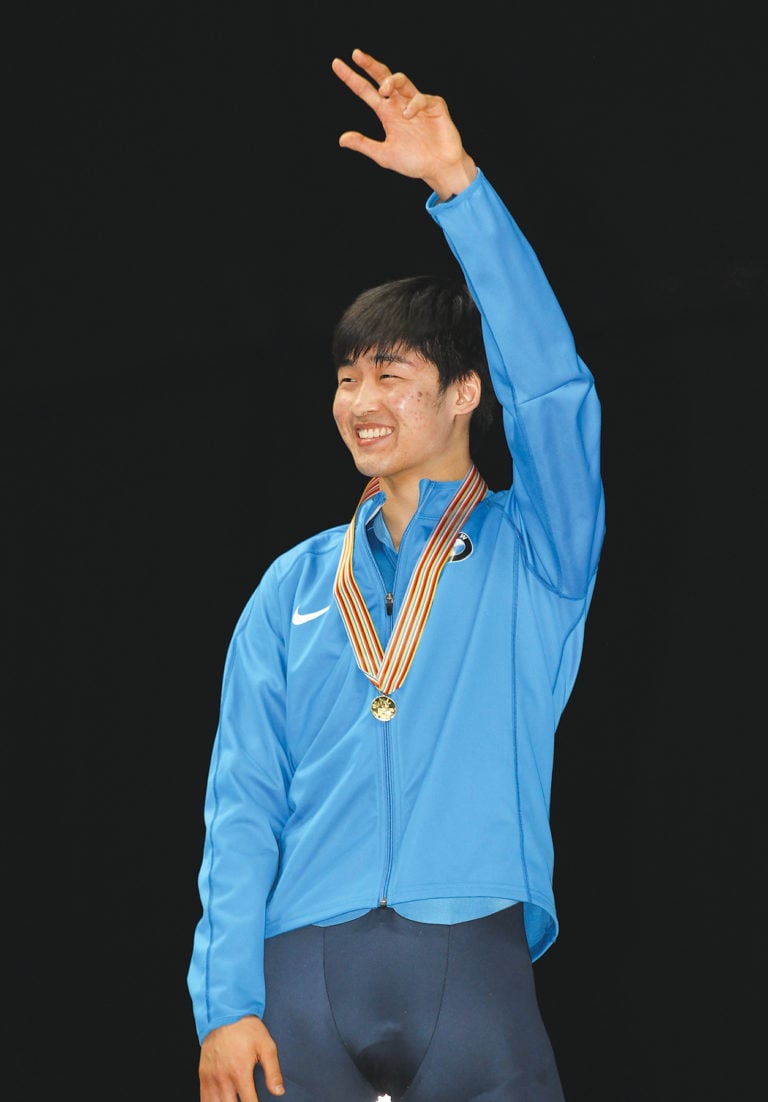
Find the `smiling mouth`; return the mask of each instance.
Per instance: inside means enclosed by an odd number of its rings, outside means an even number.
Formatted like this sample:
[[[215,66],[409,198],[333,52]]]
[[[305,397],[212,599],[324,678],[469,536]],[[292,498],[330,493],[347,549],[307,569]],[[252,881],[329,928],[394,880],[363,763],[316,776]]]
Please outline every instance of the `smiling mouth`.
[[[393,431],[391,428],[359,428],[357,431],[357,435],[360,440],[370,440],[385,437],[391,435]]]

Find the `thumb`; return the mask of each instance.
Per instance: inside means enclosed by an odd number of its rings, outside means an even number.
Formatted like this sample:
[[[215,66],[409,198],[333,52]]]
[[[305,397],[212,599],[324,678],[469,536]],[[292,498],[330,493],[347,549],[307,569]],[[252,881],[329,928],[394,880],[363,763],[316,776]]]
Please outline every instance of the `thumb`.
[[[383,143],[375,141],[356,131],[346,131],[339,136],[338,143],[340,147],[349,149],[360,153],[374,160],[379,161],[379,151]]]
[[[284,1082],[276,1050],[273,1051],[268,1049],[261,1053],[260,1060],[266,1086],[270,1093],[274,1095],[283,1095],[285,1092]]]
[[[256,1055],[258,1062],[261,1066],[266,1086],[270,1093],[274,1095],[283,1095],[285,1091],[282,1073],[279,1061],[277,1045],[269,1032],[260,1020],[258,1020],[262,1035],[259,1039]]]

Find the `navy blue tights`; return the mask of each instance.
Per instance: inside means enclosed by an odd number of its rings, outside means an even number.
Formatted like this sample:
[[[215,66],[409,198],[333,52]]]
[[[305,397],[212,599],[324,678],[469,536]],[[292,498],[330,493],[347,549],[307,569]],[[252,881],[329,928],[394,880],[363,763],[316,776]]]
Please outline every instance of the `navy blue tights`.
[[[326,927],[308,926],[266,940],[265,949],[267,1003],[264,1020],[276,1042],[286,1087],[285,1102],[375,1102],[377,1095],[388,1094],[393,1102],[563,1102],[563,1093],[551,1045],[539,1011],[531,962],[523,927],[522,906],[517,904],[484,918],[451,925],[427,924],[406,920],[390,908],[376,909],[353,921]],[[270,1099],[259,1068],[255,1070],[260,1102]]]

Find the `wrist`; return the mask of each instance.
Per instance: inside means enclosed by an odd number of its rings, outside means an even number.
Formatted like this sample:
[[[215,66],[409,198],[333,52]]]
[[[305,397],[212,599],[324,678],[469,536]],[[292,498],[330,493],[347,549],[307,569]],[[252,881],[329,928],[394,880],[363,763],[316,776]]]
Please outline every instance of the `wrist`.
[[[466,153],[462,157],[461,162],[425,181],[432,191],[436,193],[440,201],[444,202],[454,197],[467,188],[475,180],[477,173],[477,166],[473,159]]]

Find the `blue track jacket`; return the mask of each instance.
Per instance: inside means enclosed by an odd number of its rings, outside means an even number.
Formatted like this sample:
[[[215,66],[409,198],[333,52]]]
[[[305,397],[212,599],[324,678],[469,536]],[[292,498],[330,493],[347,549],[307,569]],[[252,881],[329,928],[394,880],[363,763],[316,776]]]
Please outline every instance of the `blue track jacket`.
[[[266,571],[238,620],[228,651],[205,803],[206,831],[199,883],[203,914],[196,929],[188,979],[198,1035],[264,1009],[263,938],[382,903],[412,907],[419,901],[485,899],[522,901],[531,958],[538,958],[557,937],[549,806],[555,732],[576,677],[604,531],[604,502],[600,471],[600,407],[591,374],[577,354],[568,324],[532,249],[490,183],[480,171],[473,184],[447,203],[431,195],[425,208],[442,229],[482,315],[488,359],[513,461],[513,486],[485,495],[464,525],[464,551],[444,567],[424,633],[405,682],[394,694],[397,715],[383,724],[369,710],[376,690],[357,664],[332,590],[347,525],[320,532],[278,557]],[[363,528],[384,498],[379,492],[358,511],[353,570],[384,647],[415,563],[438,518],[460,484],[423,481],[419,505],[400,543],[394,586],[394,615],[387,615],[384,584]]]

